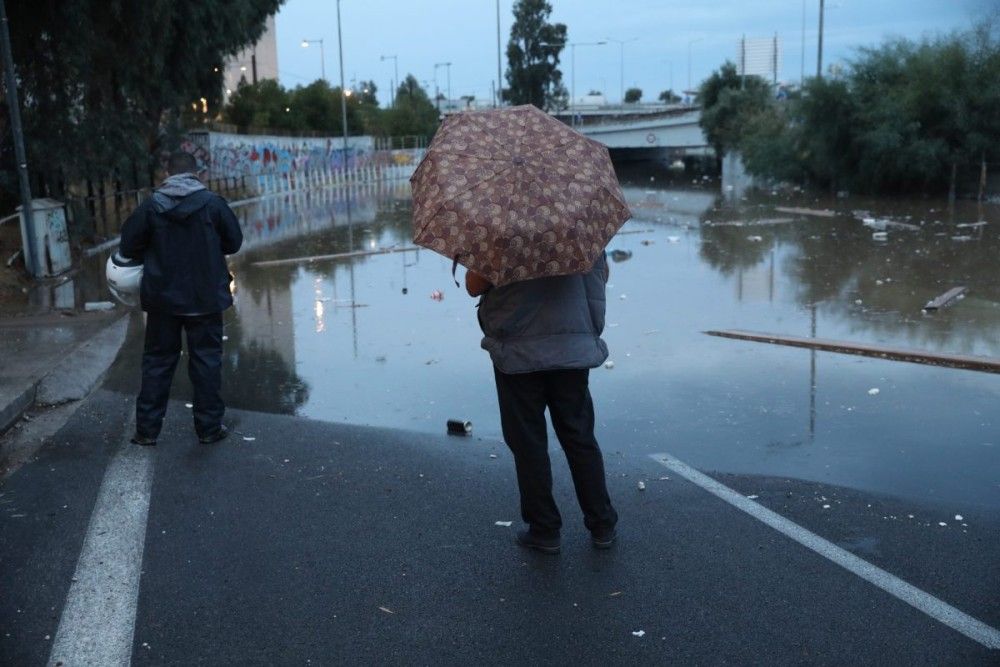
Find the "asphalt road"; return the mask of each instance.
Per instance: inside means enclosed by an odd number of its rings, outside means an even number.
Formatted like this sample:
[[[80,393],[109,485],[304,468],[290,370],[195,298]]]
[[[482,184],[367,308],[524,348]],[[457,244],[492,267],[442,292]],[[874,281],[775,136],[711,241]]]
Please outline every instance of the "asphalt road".
[[[110,389],[111,383],[91,396],[39,455],[0,486],[0,665],[43,665],[50,659],[63,615],[84,546],[90,528],[101,485],[120,452],[149,466],[148,518],[141,516],[139,551],[112,550],[93,561],[90,576],[111,584],[122,614],[96,626],[98,632],[127,638],[135,665],[454,664],[831,664],[983,665],[1000,663],[999,655],[731,506],[645,456],[609,455],[610,490],[621,514],[620,543],[605,553],[591,549],[561,456],[554,456],[558,497],[564,516],[563,553],[555,558],[524,551],[512,542],[519,520],[512,463],[503,443],[336,425],[287,416],[230,411],[235,437],[212,447],[195,442],[185,404],[173,402],[159,447],[138,453],[126,443],[132,399]],[[720,482],[992,627],[1000,627],[1000,517],[987,514],[944,520],[941,509],[792,480],[716,475]],[[135,589],[120,590],[119,566],[132,558],[137,574]],[[122,493],[109,506],[133,520],[134,497]]]

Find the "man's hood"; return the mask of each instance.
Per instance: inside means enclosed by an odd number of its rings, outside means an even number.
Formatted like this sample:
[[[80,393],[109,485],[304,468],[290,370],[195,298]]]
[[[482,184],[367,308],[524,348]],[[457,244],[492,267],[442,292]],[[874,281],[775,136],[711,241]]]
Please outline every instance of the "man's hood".
[[[154,210],[173,220],[180,222],[205,206],[211,198],[211,194],[196,176],[190,173],[171,175],[157,188],[152,197]]]

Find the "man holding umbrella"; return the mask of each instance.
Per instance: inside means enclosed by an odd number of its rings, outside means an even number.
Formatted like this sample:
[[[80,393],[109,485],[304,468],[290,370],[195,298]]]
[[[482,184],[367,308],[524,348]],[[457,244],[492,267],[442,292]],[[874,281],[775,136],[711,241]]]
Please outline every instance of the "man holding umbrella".
[[[521,499],[522,518],[529,527],[516,535],[519,545],[550,554],[560,553],[561,518],[552,494],[552,480],[544,415],[546,407],[568,461],[585,524],[596,548],[608,548],[615,542],[617,515],[608,495],[602,455],[594,434],[594,409],[588,385],[589,369],[601,365],[609,353],[602,339],[608,269],[603,248],[630,215],[605,148],[531,106],[452,115],[442,125],[413,178],[415,241],[467,266],[466,287],[471,296],[481,296],[479,318],[484,335],[482,344],[493,360],[504,438],[514,456]]]

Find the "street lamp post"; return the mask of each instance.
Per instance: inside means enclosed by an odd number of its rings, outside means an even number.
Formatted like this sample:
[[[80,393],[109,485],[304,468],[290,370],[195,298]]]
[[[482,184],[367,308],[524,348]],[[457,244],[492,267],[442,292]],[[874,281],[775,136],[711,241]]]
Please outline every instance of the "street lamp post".
[[[692,61],[692,46],[696,43],[704,40],[704,38],[697,38],[688,42],[688,87],[687,85],[688,91],[691,91],[692,85],[691,65]]]
[[[8,20],[4,1],[0,0],[0,36],[4,68],[4,74],[10,124],[13,137],[19,184],[19,192],[22,203],[22,212],[25,237],[23,243],[24,264],[29,273],[36,276],[43,273],[43,267],[36,266],[37,244],[41,241],[35,237],[33,202],[30,187],[30,181],[24,144],[17,88],[17,81],[13,64],[9,33]]]
[[[301,43],[302,48],[308,48],[312,44],[319,44],[321,57],[321,75],[323,80],[326,81],[325,70],[324,39],[319,39],[313,40],[303,39]]]
[[[346,102],[347,92],[345,86],[342,41],[341,21],[340,14],[340,0],[337,0],[337,23],[338,41],[341,99],[344,162],[345,176],[347,172],[348,162],[348,138],[347,109]]]
[[[824,0],[820,0],[819,5],[819,18],[818,41],[817,70],[817,78],[821,78],[822,76],[823,35],[824,27]]]
[[[569,43],[571,50],[571,98],[569,108],[571,119],[571,126],[575,126],[576,122],[576,115],[572,108],[576,105],[575,84],[575,46],[605,45],[607,43],[606,39],[601,41],[578,43]],[[543,42],[539,46],[554,47],[565,47],[567,43],[551,43]]]
[[[620,92],[622,105],[625,101],[624,74],[624,44],[638,41],[638,38],[633,38],[626,40],[620,40],[611,38],[607,38],[607,41],[619,44],[620,48]]]
[[[503,90],[501,75],[501,36],[500,13],[500,4],[499,0],[496,0],[497,32],[497,63],[496,100],[498,108],[503,106],[502,99],[502,88]]]
[[[380,61],[384,61],[388,59],[392,59],[394,63],[394,69],[395,83],[391,91],[391,103],[394,108],[395,106],[395,99],[396,89],[399,85],[398,74],[398,59],[397,55],[380,55]]]
[[[434,63],[434,74],[435,96],[435,104],[438,112],[440,115],[440,104],[439,99],[440,95],[437,82],[437,71],[439,67],[446,67],[447,75],[448,96],[450,101],[450,70],[451,62]]]

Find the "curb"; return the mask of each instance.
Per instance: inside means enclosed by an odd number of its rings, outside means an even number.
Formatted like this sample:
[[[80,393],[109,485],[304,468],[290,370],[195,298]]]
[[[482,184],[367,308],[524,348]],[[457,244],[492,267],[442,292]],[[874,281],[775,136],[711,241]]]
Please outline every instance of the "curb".
[[[0,407],[0,434],[4,433],[17,422],[28,409],[34,404],[39,383],[39,381],[26,381],[25,386],[22,390],[15,390],[15,396]]]
[[[128,315],[123,315],[87,341],[80,345],[61,361],[39,381],[35,398],[35,403],[41,406],[52,406],[83,399],[98,385],[117,356],[125,340],[128,327]]]
[[[37,380],[25,380],[23,388],[15,389],[12,396],[0,398],[0,435],[4,434],[19,421],[28,410],[35,406],[52,406],[83,399],[101,382],[123,345],[127,334],[129,318],[127,314],[123,314],[89,340],[81,344],[63,358],[53,369]]]

